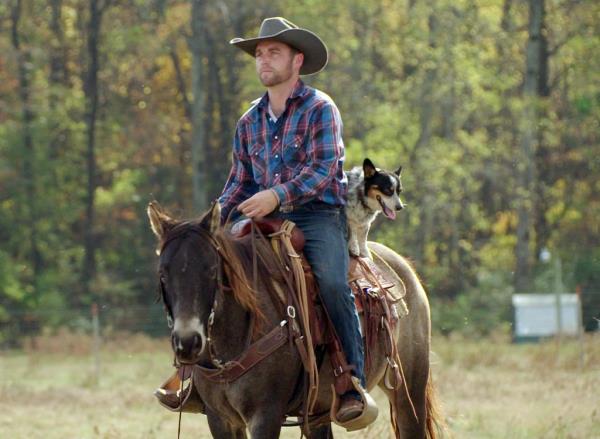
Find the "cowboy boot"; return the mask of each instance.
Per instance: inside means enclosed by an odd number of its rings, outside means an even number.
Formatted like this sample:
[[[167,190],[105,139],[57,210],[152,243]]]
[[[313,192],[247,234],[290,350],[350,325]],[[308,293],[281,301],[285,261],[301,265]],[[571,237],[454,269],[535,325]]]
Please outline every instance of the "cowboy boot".
[[[344,423],[359,416],[363,411],[364,405],[358,392],[356,391],[349,391],[344,394],[341,398],[340,402],[340,406],[337,412],[336,416],[339,421]]]

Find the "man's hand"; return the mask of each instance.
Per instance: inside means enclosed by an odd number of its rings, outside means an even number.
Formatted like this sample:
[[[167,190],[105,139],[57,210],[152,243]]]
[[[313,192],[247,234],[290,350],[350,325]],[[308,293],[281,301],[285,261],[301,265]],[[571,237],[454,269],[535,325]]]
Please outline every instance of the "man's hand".
[[[243,202],[238,206],[238,210],[242,212],[246,216],[250,218],[263,217],[272,212],[279,204],[279,200],[277,195],[273,189],[267,189],[259,192]]]

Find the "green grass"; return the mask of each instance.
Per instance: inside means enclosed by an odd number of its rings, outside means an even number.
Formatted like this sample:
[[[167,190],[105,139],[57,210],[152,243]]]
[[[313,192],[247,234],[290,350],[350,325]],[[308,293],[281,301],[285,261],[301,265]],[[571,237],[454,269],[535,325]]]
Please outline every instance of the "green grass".
[[[172,359],[167,341],[153,341],[140,336],[121,338],[120,342],[106,342],[101,348],[100,379],[95,379],[95,363],[89,353],[90,339],[62,333],[57,337],[47,337],[37,340],[36,346],[20,351],[1,352],[0,357],[0,438],[155,438],[176,437],[178,416],[158,406],[151,393],[171,372]],[[452,436],[456,438],[500,438],[504,439],[557,438],[571,439],[600,437],[600,337],[587,337],[584,349],[586,356],[582,365],[579,345],[573,340],[562,341],[560,347],[554,342],[542,344],[512,345],[503,338],[493,338],[477,341],[436,337],[434,341],[434,379]],[[336,428],[335,437],[368,439],[389,437],[387,404],[380,394],[374,392],[380,406],[380,419],[367,430],[350,434]],[[184,414],[182,422],[182,438],[210,438],[205,416]],[[299,438],[298,428],[284,429],[281,438]]]

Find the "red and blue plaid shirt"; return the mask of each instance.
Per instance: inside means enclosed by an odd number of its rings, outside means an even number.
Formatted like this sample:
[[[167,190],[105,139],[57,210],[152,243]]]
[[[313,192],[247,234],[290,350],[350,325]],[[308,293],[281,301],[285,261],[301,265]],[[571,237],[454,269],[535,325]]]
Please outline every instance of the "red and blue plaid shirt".
[[[334,205],[344,205],[347,186],[347,180],[343,172],[344,148],[342,137],[342,121],[339,111],[331,98],[322,92],[307,86],[299,80],[288,100],[285,111],[275,122],[271,120],[268,109],[268,94],[263,95],[239,120],[234,138],[232,167],[225,187],[219,200],[222,210],[222,219],[227,219],[230,213],[238,204],[260,191],[271,188],[275,191],[282,206],[291,205],[296,206],[315,200]]]

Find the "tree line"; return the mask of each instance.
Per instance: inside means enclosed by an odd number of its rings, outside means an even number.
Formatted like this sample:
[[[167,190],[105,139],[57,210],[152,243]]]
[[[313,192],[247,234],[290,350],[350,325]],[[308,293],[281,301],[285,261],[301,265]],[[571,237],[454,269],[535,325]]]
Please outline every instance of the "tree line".
[[[38,309],[76,309],[94,302],[116,307],[148,303],[155,299],[154,242],[144,213],[147,202],[156,198],[178,216],[197,217],[219,193],[229,172],[231,144],[236,120],[262,92],[251,58],[227,44],[232,37],[255,35],[263,17],[280,15],[319,34],[330,48],[328,68],[304,81],[330,94],[342,112],[348,169],[368,157],[383,169],[403,166],[404,199],[408,205],[395,222],[378,219],[371,236],[411,258],[426,283],[433,303],[434,323],[440,331],[489,331],[510,320],[510,295],[514,292],[544,292],[552,288],[552,265],[539,260],[543,249],[562,261],[565,290],[582,290],[586,326],[593,327],[600,311],[600,251],[600,149],[599,4],[592,0],[459,0],[289,1],[195,0],[9,0],[0,4],[0,329],[0,339],[23,330],[15,320],[29,314],[28,332],[69,322],[59,316],[36,315]]]

